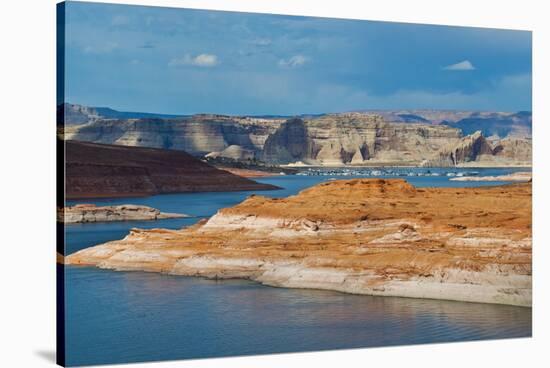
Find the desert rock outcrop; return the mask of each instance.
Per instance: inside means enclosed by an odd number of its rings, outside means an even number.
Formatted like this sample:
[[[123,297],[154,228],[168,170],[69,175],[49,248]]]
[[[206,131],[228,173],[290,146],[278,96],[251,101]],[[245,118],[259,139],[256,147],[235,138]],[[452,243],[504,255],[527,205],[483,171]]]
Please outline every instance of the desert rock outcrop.
[[[66,223],[79,223],[100,222],[123,221],[148,220],[154,220],[174,218],[190,217],[184,214],[168,213],[161,212],[157,209],[146,206],[138,205],[129,205],[131,204],[112,206],[97,206],[93,204],[80,204],[72,206],[66,207],[58,210],[58,221]]]
[[[402,179],[356,179],[322,183],[283,200],[254,195],[235,207],[223,209],[208,220],[182,230],[133,230],[126,238],[82,250],[66,257],[66,263],[74,265],[89,265],[118,270],[141,270],[181,275],[220,278],[245,278],[269,285],[282,287],[326,289],[361,294],[443,299],[531,306],[531,183],[479,188],[416,188]]]
[[[122,197],[145,196],[163,193],[254,190],[269,190],[278,188],[272,185],[264,184],[217,169],[182,151],[108,145],[83,142],[65,141],[65,188],[66,198]]]

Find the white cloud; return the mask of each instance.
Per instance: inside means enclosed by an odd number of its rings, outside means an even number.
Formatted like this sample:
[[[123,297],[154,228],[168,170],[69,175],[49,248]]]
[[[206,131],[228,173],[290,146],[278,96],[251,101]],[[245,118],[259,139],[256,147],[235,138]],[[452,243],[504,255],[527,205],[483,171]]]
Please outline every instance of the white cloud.
[[[190,65],[202,67],[211,67],[215,66],[219,64],[218,57],[212,54],[200,54],[194,57],[188,54],[187,54],[180,58],[175,58],[169,61],[169,65],[171,66]]]
[[[279,66],[283,67],[292,68],[299,67],[305,64],[310,60],[306,57],[302,55],[295,55],[288,59],[283,59],[279,60]]]
[[[465,60],[460,62],[446,66],[443,68],[444,70],[457,71],[467,71],[474,70],[476,69],[472,63],[468,60]]]

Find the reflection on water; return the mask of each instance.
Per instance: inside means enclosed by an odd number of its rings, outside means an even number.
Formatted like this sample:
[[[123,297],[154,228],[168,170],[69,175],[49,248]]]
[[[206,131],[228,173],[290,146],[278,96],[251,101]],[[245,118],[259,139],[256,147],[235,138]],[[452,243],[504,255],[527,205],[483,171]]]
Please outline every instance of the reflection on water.
[[[458,341],[531,336],[531,309],[497,305],[386,297],[359,296],[327,291],[271,288],[250,282],[234,280],[219,281],[137,272],[119,272],[79,267],[67,267],[67,337],[68,365],[77,365],[273,353]]]

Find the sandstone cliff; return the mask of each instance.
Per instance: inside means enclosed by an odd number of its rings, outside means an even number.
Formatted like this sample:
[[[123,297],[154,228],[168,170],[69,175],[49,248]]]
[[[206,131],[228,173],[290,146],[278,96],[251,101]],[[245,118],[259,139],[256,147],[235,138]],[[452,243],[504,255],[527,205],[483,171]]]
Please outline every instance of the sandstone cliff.
[[[509,136],[521,138],[530,138],[532,133],[532,113],[528,111],[512,112],[472,111],[448,110],[418,109],[408,109],[404,110],[364,110],[365,113],[381,115],[386,121],[393,122],[407,122],[433,124],[442,124],[458,128],[462,131],[463,135],[469,135],[480,129],[485,136],[497,135],[501,139]]]
[[[260,119],[233,117],[217,115],[195,115],[189,118],[175,119],[138,119],[116,120],[99,120],[83,125],[65,127],[64,138],[68,140],[88,141],[98,143],[132,146],[182,150],[196,156],[200,156],[213,152],[220,152],[231,146],[237,146],[245,150],[261,151],[267,138],[284,121],[276,119]]]
[[[87,124],[75,126],[65,126],[64,133],[65,139],[109,144],[182,150],[196,156],[220,157],[241,160],[262,160],[269,164],[289,164],[300,162],[311,165],[420,165],[424,163],[449,165],[485,161],[495,166],[508,166],[520,163],[530,162],[531,148],[530,138],[516,136],[504,138],[497,135],[497,140],[491,154],[484,147],[468,146],[468,134],[465,138],[458,122],[453,127],[412,114],[400,113],[396,115],[385,112],[383,116],[370,113],[347,113],[287,119],[273,118],[269,119],[205,114],[176,119],[149,118],[114,120],[97,119]],[[430,111],[422,114],[432,119],[469,116],[468,127],[473,124],[471,119],[501,119],[499,114],[470,114]],[[447,157],[454,148],[463,152],[453,152],[465,156],[455,158]],[[401,117],[405,122],[393,122],[386,120]],[[493,131],[479,122],[481,130]]]
[[[531,185],[526,183],[499,187],[469,188],[415,188],[403,180],[362,179],[327,182],[307,189],[296,195],[281,200],[254,195],[235,207],[223,209],[208,220],[182,230],[134,230],[124,239],[85,249],[66,257],[66,264],[90,265],[117,270],[141,270],[181,275],[220,278],[246,278],[269,285],[284,287],[327,289],[360,294],[444,299],[531,306]]]
[[[262,184],[215,168],[201,161],[182,151],[154,149],[150,148],[116,146],[72,141],[66,141],[65,146],[65,189],[67,198],[120,197],[142,196],[164,193],[213,191],[267,190],[278,188],[272,185]]]
[[[461,137],[460,130],[443,126],[436,126],[421,124],[388,123],[381,116],[353,113],[328,115],[312,120],[293,119],[286,122],[273,134],[268,137],[264,146],[262,159],[268,162],[286,164],[300,161],[307,164],[318,165],[367,164],[371,165],[384,164],[403,164],[416,165],[432,156],[436,152],[450,141],[456,141]]]
[[[474,133],[464,137],[457,141],[451,143],[444,147],[431,159],[423,163],[425,166],[531,166],[531,141],[527,139],[510,138],[500,139],[496,139],[491,142],[484,137],[481,131],[477,131]]]
[[[184,214],[168,213],[161,212],[157,209],[146,206],[136,205],[98,206],[91,204],[78,204],[78,205],[62,208],[58,210],[58,221],[65,223],[79,223],[100,222],[123,221],[146,220],[154,220],[174,218],[190,217]]]

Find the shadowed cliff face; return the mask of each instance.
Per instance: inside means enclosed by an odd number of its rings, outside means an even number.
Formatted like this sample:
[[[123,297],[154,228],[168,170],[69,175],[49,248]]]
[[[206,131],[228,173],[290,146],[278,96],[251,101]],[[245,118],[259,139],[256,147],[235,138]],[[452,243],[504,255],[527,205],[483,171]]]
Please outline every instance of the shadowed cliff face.
[[[274,186],[260,183],[215,168],[201,161],[182,151],[166,150],[147,148],[106,145],[71,141],[67,141],[65,146],[66,150],[65,167],[65,189],[67,198],[120,197],[150,195],[162,193],[216,191],[263,190],[278,189]]]
[[[433,159],[426,163],[427,165],[440,166],[475,165],[481,164],[497,166],[503,164],[531,165],[531,141],[526,139],[509,138],[503,139],[498,139],[492,143],[487,140],[483,135],[481,131],[476,132],[446,146]]]
[[[200,156],[213,152],[220,152],[230,146],[235,145],[247,150],[257,152],[261,151],[268,136],[276,130],[283,121],[279,119],[260,119],[232,117],[216,115],[197,115],[184,119],[155,119],[97,120],[84,125],[65,127],[65,139],[108,144],[181,150],[185,151],[193,155]]]
[[[412,164],[418,164],[423,160],[433,156],[438,150],[450,141],[457,141],[461,135],[459,130],[443,126],[436,126],[421,124],[406,124],[388,123],[379,116],[350,113],[346,114],[327,115],[320,118],[305,121],[300,119],[289,120],[267,139],[263,151],[263,159],[268,162],[284,164],[300,161],[310,164],[326,165],[391,163]]]
[[[479,188],[415,188],[404,180],[356,179],[335,181],[319,184],[290,197],[274,199],[261,196],[252,196],[234,207],[223,209],[208,220],[182,230],[134,230],[124,239],[85,249],[66,257],[67,264],[93,265],[116,270],[141,270],[181,275],[220,278],[246,278],[273,286],[338,290],[350,293],[444,299],[530,306],[531,302],[531,183]]]
[[[280,126],[274,133],[269,136],[265,142],[263,149],[262,159],[267,162],[293,162],[301,160],[305,157],[311,156],[312,143],[308,136],[308,133],[305,122],[301,119],[290,119]]]

